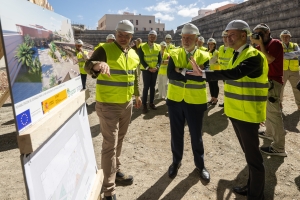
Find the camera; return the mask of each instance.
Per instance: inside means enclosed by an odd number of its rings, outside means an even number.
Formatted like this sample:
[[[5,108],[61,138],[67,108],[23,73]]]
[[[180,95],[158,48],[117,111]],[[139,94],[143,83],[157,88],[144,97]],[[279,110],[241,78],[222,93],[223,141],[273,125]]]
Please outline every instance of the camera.
[[[253,33],[251,37],[254,39],[259,40],[259,34],[257,33]]]

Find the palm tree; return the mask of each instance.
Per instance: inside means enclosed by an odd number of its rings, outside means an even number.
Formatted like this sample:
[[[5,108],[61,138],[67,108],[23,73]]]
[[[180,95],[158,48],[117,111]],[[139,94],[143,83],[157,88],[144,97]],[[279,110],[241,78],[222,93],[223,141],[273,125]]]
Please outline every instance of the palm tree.
[[[40,75],[41,69],[41,65],[40,61],[38,57],[35,57],[33,60],[29,70],[29,73],[36,74],[36,75]]]
[[[16,51],[16,55],[14,56],[17,60],[18,58],[18,63],[20,63],[23,65],[21,66],[26,66],[27,70],[28,70],[32,63],[32,55],[34,54],[34,50],[29,46],[25,43],[21,43],[23,44],[20,44]]]

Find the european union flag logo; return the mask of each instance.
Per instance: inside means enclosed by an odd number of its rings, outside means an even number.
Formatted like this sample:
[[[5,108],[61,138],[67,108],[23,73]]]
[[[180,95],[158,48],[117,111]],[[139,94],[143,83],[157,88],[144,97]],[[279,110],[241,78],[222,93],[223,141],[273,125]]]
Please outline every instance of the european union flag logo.
[[[30,111],[29,109],[17,115],[16,118],[18,130],[20,130],[27,126],[27,125],[31,124],[31,120]]]

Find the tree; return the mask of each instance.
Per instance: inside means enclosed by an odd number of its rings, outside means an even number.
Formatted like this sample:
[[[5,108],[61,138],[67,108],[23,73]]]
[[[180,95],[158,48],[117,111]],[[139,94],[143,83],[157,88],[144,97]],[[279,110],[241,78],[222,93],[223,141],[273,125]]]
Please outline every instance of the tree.
[[[23,44],[20,44],[16,51],[16,55],[14,57],[19,61],[17,62],[22,64],[22,66],[26,66],[27,70],[28,70],[32,63],[32,55],[34,54],[34,50],[29,46],[25,43],[21,43]]]

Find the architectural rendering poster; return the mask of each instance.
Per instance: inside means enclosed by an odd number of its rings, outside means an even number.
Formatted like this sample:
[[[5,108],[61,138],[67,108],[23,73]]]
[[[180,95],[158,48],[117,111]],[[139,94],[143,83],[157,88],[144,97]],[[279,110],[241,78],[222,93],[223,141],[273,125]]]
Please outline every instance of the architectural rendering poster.
[[[39,120],[53,108],[60,103],[82,89],[81,80],[79,74],[79,68],[75,54],[75,49],[73,33],[70,20],[60,15],[24,0],[0,0],[0,18],[1,30],[0,35],[3,39],[5,54],[6,65],[8,73],[14,107],[15,117],[18,131],[20,132]]]

